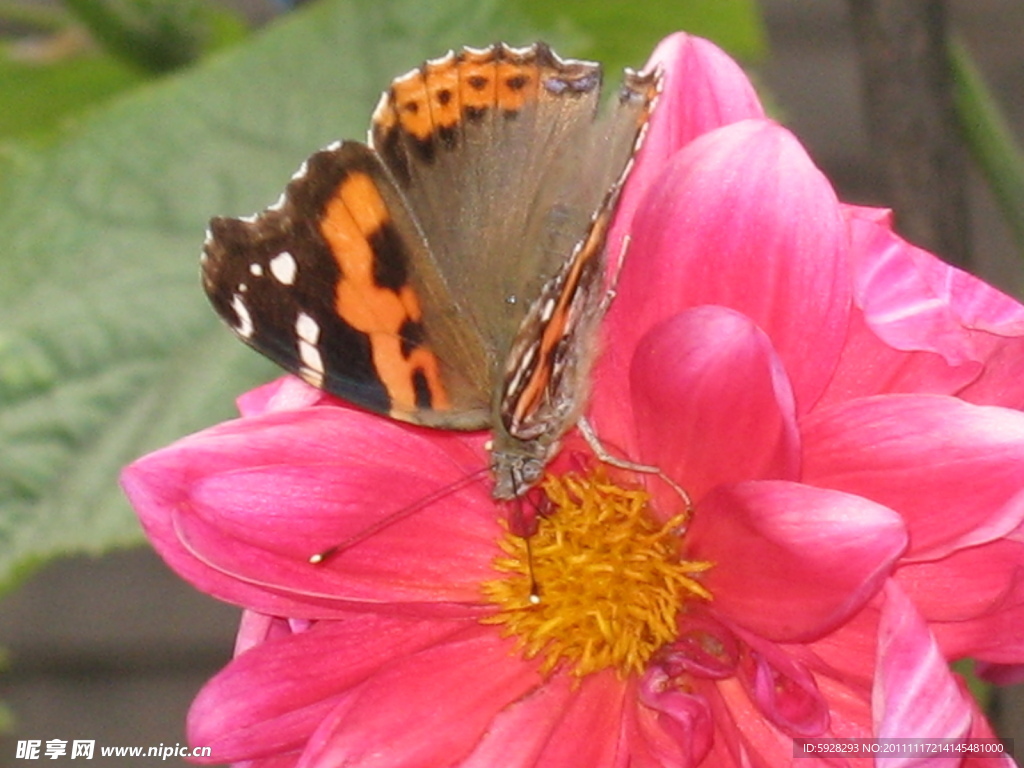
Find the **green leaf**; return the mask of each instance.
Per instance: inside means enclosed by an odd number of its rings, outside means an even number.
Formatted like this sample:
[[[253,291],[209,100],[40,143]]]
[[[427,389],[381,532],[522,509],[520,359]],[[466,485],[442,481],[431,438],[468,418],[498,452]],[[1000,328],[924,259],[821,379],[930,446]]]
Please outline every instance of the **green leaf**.
[[[1024,254],[1024,155],[999,105],[966,47],[959,43],[953,43],[950,51],[954,82],[954,95],[958,118],[966,143],[988,182],[1005,218],[1012,229],[1020,251]]]
[[[35,63],[17,60],[4,53],[0,58],[0,138],[42,138],[53,134],[74,116],[119,92],[140,84],[143,79],[136,71],[105,55],[94,53],[87,53],[51,63]]]
[[[140,530],[115,481],[120,467],[135,457],[233,414],[234,396],[279,372],[233,338],[207,305],[198,281],[198,256],[206,223],[213,214],[248,214],[274,200],[293,171],[309,153],[337,138],[365,136],[370,110],[392,77],[451,46],[505,39],[528,39],[522,25],[499,15],[497,5],[470,0],[440,4],[337,0],[313,5],[286,18],[247,45],[233,47],[185,76],[151,82],[91,116],[74,137],[45,152],[22,151],[7,178],[0,179],[0,478],[0,584],[58,552],[94,552],[140,540]]]
[[[564,0],[554,3],[549,0],[519,0],[519,4],[535,23],[555,32],[549,42],[560,46],[571,45],[576,55],[603,61],[609,71],[616,71],[625,66],[640,67],[657,42],[666,35],[680,29],[708,38],[737,56],[750,60],[764,54],[765,36],[757,0],[632,0],[625,2],[606,0]]]
[[[64,0],[65,5],[87,26],[95,38],[113,55],[145,71],[156,73],[169,71],[193,62],[205,52],[242,39],[247,31],[244,22],[235,14],[203,0],[87,0]]]

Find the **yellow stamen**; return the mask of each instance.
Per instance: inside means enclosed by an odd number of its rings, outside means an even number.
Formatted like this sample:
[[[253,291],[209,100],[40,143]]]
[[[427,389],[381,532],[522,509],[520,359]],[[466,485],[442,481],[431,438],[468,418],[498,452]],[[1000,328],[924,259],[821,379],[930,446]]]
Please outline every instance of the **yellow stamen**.
[[[493,567],[506,576],[482,584],[486,599],[501,609],[483,622],[502,626],[502,635],[518,637],[520,651],[529,659],[543,654],[542,672],[548,673],[565,661],[578,678],[612,666],[623,676],[641,671],[654,652],[677,637],[677,617],[688,599],[711,600],[711,594],[696,578],[713,564],[680,558],[680,532],[687,520],[682,514],[660,524],[651,515],[646,491],[619,487],[597,471],[586,475],[549,476],[541,486],[552,504],[553,514],[541,519],[538,531],[531,541],[533,574],[540,589],[540,602],[532,592],[526,541],[508,533],[499,543],[506,556],[497,557]]]

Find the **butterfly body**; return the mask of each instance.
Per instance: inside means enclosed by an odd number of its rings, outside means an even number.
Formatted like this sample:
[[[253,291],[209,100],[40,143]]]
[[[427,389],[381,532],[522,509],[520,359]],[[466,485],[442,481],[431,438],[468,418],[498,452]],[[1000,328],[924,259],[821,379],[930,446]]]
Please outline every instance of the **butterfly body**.
[[[599,323],[607,302],[605,243],[614,208],[658,93],[657,75],[629,73],[611,111],[598,117],[601,71],[597,64],[561,59],[541,42],[523,50],[501,45],[453,52],[395,79],[373,113],[369,145],[346,140],[313,154],[295,175],[279,201],[256,217],[213,219],[204,249],[202,281],[213,306],[241,339],[303,379],[365,409],[414,424],[443,429],[492,431],[492,471],[496,499],[516,498],[533,485],[584,407]]]

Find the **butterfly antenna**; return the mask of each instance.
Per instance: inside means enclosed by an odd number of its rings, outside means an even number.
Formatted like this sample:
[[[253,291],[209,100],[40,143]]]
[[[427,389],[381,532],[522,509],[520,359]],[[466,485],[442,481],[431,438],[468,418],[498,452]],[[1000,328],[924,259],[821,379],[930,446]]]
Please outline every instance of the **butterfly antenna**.
[[[466,487],[479,480],[481,476],[487,473],[488,469],[484,468],[473,472],[460,479],[421,498],[411,504],[388,515],[341,542],[310,556],[307,561],[313,565],[320,565],[337,555],[418,512],[436,502]]]
[[[530,582],[530,590],[528,600],[531,605],[539,605],[541,602],[540,589],[534,573],[531,537],[526,537],[524,540],[526,549],[527,569]]]
[[[513,502],[517,507],[515,514],[516,524],[512,525],[513,532],[523,540],[525,545],[527,571],[530,583],[530,588],[528,600],[531,605],[537,605],[541,603],[540,589],[534,571],[531,539],[536,530],[536,525],[527,526],[525,522],[526,519],[523,508],[525,501],[523,494],[528,489],[520,490],[515,473],[511,473],[511,481],[513,492]],[[536,515],[540,510],[535,510],[535,516],[530,520],[536,520]]]

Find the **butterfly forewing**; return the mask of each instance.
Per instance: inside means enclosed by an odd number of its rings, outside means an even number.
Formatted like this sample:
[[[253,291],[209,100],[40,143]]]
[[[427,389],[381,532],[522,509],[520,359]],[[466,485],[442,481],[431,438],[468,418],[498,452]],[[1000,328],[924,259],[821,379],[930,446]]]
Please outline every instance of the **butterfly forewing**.
[[[243,340],[304,380],[365,408],[416,423],[460,429],[481,429],[490,423],[491,366],[479,337],[463,324],[430,257],[418,227],[376,155],[367,146],[349,141],[314,154],[290,183],[279,205],[251,219],[213,219],[203,258],[203,283],[214,307]],[[433,351],[440,346],[446,352],[440,357]]]

